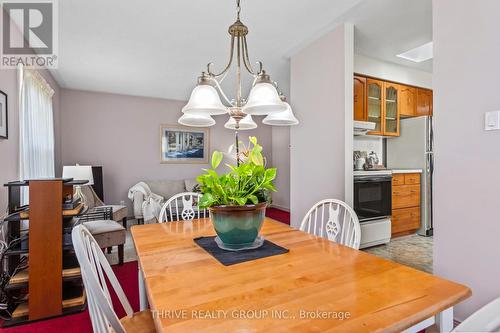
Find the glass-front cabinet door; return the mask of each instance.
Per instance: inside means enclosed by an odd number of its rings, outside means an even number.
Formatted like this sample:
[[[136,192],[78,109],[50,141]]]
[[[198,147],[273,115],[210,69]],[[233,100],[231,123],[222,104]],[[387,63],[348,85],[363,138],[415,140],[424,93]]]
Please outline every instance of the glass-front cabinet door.
[[[384,83],[385,91],[385,96],[384,121],[384,125],[383,127],[384,131],[384,135],[391,136],[399,136],[399,112],[398,112],[400,100],[399,99],[399,86],[396,84],[386,82]]]
[[[383,81],[376,80],[372,79],[367,79],[367,113],[369,122],[374,122],[376,125],[375,129],[368,134],[383,135],[383,115],[384,85]]]

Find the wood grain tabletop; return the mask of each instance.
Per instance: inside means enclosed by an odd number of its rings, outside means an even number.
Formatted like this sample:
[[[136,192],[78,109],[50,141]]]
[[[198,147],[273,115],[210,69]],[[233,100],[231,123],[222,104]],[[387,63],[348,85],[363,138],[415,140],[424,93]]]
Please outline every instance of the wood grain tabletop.
[[[288,253],[225,267],[192,240],[197,237],[215,235],[210,219],[201,219],[188,222],[175,222],[132,226],[132,235],[145,281],[147,295],[158,332],[375,332],[400,332],[458,303],[471,295],[470,289],[462,285],[356,250],[305,233],[273,220],[266,219],[261,233],[268,240],[289,249]]]

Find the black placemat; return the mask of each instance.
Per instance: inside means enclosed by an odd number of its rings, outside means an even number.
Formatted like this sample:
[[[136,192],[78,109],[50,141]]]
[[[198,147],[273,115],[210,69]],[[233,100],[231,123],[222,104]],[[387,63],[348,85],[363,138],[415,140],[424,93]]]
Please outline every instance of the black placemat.
[[[277,255],[287,253],[290,251],[267,240],[264,240],[264,244],[260,247],[256,249],[237,251],[230,251],[219,248],[215,241],[215,235],[210,237],[203,237],[195,238],[193,241],[210,254],[222,264],[228,266],[240,263]]]

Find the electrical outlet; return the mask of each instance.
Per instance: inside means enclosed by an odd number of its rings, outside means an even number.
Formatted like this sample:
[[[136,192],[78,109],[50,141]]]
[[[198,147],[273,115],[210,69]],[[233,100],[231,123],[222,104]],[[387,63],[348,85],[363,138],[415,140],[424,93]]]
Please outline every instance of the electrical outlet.
[[[495,130],[500,130],[500,111],[494,111],[490,112],[486,112],[485,115],[485,129],[486,131]]]

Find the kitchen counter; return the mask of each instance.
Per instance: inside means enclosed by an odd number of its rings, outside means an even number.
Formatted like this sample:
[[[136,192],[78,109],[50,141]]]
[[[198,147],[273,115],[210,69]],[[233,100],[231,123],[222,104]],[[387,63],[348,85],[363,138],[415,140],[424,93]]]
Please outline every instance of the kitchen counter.
[[[414,173],[421,173],[423,172],[422,169],[391,169],[393,174],[397,174]]]

